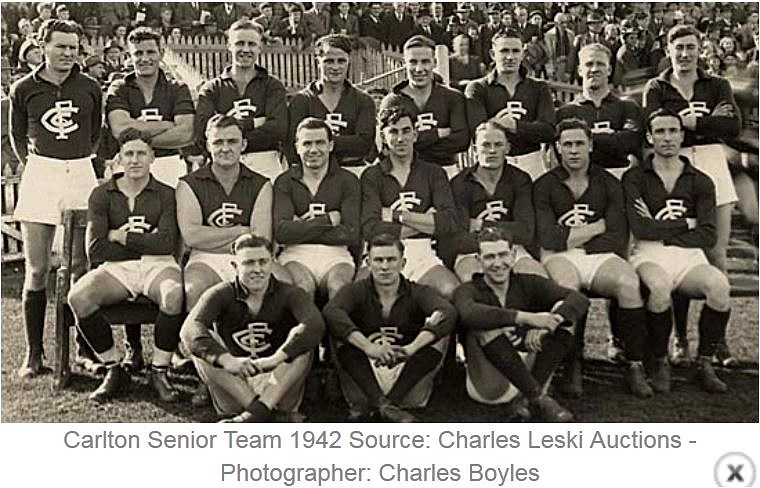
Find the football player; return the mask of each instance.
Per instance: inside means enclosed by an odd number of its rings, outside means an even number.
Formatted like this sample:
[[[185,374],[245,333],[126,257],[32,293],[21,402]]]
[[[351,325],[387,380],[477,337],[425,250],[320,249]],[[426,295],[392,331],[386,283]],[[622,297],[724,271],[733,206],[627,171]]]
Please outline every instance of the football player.
[[[209,119],[216,114],[224,114],[234,117],[241,126],[246,143],[242,162],[251,169],[273,181],[284,169],[280,161],[280,144],[285,140],[288,127],[288,117],[284,85],[256,63],[262,47],[262,27],[255,22],[245,19],[234,22],[230,27],[227,34],[232,63],[220,76],[205,83],[199,91],[195,123],[195,138],[199,145],[204,146],[206,129]]]
[[[459,171],[455,155],[468,149],[469,135],[464,97],[459,91],[449,88],[436,79],[433,71],[436,63],[434,42],[423,35],[416,35],[406,41],[403,48],[404,62],[407,79],[393,87],[392,91],[381,103],[380,111],[401,104],[415,117],[415,126],[417,137],[414,147],[422,160],[444,167],[449,180]]]
[[[236,238],[232,246],[234,273],[233,278],[217,284],[206,292],[186,320],[181,331],[182,341],[191,353],[199,375],[208,387],[216,410],[221,416],[228,416],[221,422],[267,422],[277,412],[287,413],[292,420],[299,409],[312,358],[311,352],[324,334],[324,324],[321,314],[307,294],[299,288],[277,280],[271,273],[274,261],[272,244],[268,239],[250,234],[243,234]]]
[[[547,278],[531,274],[515,273],[513,269],[518,251],[505,234],[505,229],[489,226],[478,235],[478,256],[483,272],[475,274],[472,281],[462,284],[454,294],[454,303],[460,315],[460,320],[467,332],[467,387],[469,395],[477,401],[491,404],[507,402],[514,394],[513,384],[522,395],[514,404],[513,413],[526,419],[531,415],[525,408],[532,407],[543,420],[559,422],[572,420],[573,414],[545,393],[546,384],[573,345],[573,325],[585,314],[589,304],[588,299],[579,292],[559,286]],[[535,360],[530,370],[519,353],[535,353]]]
[[[496,68],[484,77],[470,82],[464,91],[467,98],[468,120],[472,128],[487,120],[494,121],[506,128],[511,146],[508,162],[517,166],[530,175],[534,181],[547,171],[542,157],[541,144],[553,142],[554,135],[555,113],[552,96],[546,83],[526,76],[525,69],[522,65],[523,55],[523,42],[519,32],[511,27],[496,33],[491,40],[491,53]]]
[[[730,313],[730,286],[725,274],[707,260],[706,253],[716,242],[716,211],[715,186],[708,176],[692,165],[690,159],[680,154],[686,129],[682,114],[666,109],[651,112],[647,119],[647,140],[653,147],[653,154],[638,166],[627,171],[623,179],[627,216],[636,242],[629,260],[650,292],[647,303],[650,346],[654,361],[652,386],[656,392],[670,391],[670,374],[667,354],[671,323],[671,292],[676,291],[689,297],[705,298],[705,302],[699,318],[699,340],[696,378],[704,390],[714,393],[727,392],[727,386],[715,373],[711,361],[718,344],[724,336]]]
[[[380,111],[379,124],[387,150],[385,156],[363,173],[361,180],[362,202],[361,214],[362,236],[367,241],[377,234],[388,233],[403,240],[406,250],[406,259],[402,271],[407,279],[433,287],[446,298],[450,298],[459,282],[454,274],[445,267],[433,248],[432,239],[454,237],[460,229],[450,187],[445,173],[441,167],[423,160],[415,153],[414,148],[417,137],[417,118],[401,103]]]
[[[356,418],[375,411],[385,420],[404,423],[417,421],[415,417],[403,408],[420,408],[425,406],[432,392],[434,376],[442,365],[450,334],[456,322],[456,312],[451,304],[430,287],[409,281],[400,272],[405,265],[404,246],[397,237],[381,233],[370,238],[368,242],[370,277],[359,280],[345,287],[328,303],[323,312],[336,346],[335,354],[342,388],[352,414]]]
[[[541,247],[541,259],[551,279],[562,286],[576,290],[585,289],[602,296],[616,299],[619,306],[617,317],[628,361],[626,378],[630,392],[640,397],[650,397],[654,393],[647,383],[642,361],[645,353],[646,315],[637,275],[632,266],[624,259],[628,238],[621,185],[617,179],[605,170],[591,163],[593,144],[592,132],[586,122],[579,119],[565,119],[557,125],[557,147],[561,164],[537,180],[535,184],[534,193],[538,240]],[[575,333],[576,345],[568,359],[563,386],[566,392],[575,395],[582,394],[581,362],[584,342],[583,324],[579,323]]]
[[[97,182],[91,159],[99,140],[102,117],[102,91],[96,81],[80,72],[77,60],[82,31],[75,22],[50,19],[39,28],[40,44],[45,56],[45,62],[13,84],[10,89],[10,141],[18,161],[25,165],[14,215],[21,223],[25,262],[25,273],[22,300],[26,345],[25,359],[17,372],[20,378],[29,378],[51,371],[43,365],[43,334],[46,303],[46,289],[53,238],[64,209],[86,207],[89,195]],[[84,234],[79,232],[74,236],[72,277],[77,278],[85,272]],[[65,320],[73,326],[73,318],[69,315]]]
[[[122,354],[114,345],[111,327],[99,312],[100,308],[144,295],[158,305],[159,311],[155,321],[155,341],[149,383],[158,394],[161,401],[174,403],[179,396],[168,380],[167,371],[173,353],[178,345],[183,299],[181,271],[173,255],[177,248],[178,233],[174,192],[172,188],[156,180],[149,172],[154,159],[150,136],[131,127],[121,132],[119,158],[125,171],[97,187],[89,197],[87,233],[89,258],[92,265],[97,267],[83,276],[70,290],[68,301],[77,321],[77,326],[107,369],[103,383],[88,397],[95,402],[106,401],[124,390],[130,380],[129,373],[121,365]]]
[[[334,34],[320,38],[315,44],[315,53],[319,69],[319,79],[293,96],[289,104],[289,122],[288,140],[284,151],[292,167],[298,163],[296,144],[296,129],[302,120],[308,117],[315,117],[326,121],[332,132],[334,143],[333,156],[341,167],[349,168],[358,178],[367,165],[366,160],[373,150],[375,138],[375,106],[371,97],[364,91],[355,87],[348,79],[349,62],[352,50],[351,39],[343,35]]]

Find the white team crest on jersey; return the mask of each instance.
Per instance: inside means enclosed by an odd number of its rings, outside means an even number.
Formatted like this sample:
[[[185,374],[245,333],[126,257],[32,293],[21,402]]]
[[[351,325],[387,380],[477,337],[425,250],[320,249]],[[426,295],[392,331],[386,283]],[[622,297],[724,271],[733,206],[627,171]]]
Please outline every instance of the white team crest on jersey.
[[[576,203],[571,210],[568,211],[557,219],[558,224],[570,227],[580,227],[588,225],[588,220],[595,215],[593,210],[591,210],[589,205]]]
[[[269,349],[272,345],[267,342],[268,337],[273,331],[271,327],[267,323],[261,322],[254,322],[248,324],[246,329],[240,330],[232,334],[232,338],[239,347],[250,354],[253,357],[258,357],[259,354]]]
[[[234,217],[242,215],[243,210],[239,208],[237,204],[235,203],[224,202],[220,207],[209,215],[206,222],[211,226],[216,227],[230,227],[234,225]]]
[[[664,207],[656,213],[655,220],[677,220],[685,217],[687,210],[688,210],[682,199],[667,199]]]
[[[328,113],[325,120],[332,132],[336,135],[340,134],[341,130],[348,128],[348,122],[344,121],[341,113],[336,112],[334,113]]]
[[[132,233],[141,233],[139,234],[148,233],[151,231],[151,227],[150,223],[146,222],[146,216],[136,215],[134,216],[129,216],[127,222],[120,228]]]
[[[417,120],[415,125],[416,129],[420,132],[432,129],[438,126],[438,122],[432,112],[422,113],[417,116]]]
[[[404,337],[398,332],[398,327],[394,326],[386,326],[384,327],[380,327],[380,330],[369,335],[368,338],[373,344],[383,345],[387,344],[391,345],[395,345],[397,341]]]
[[[508,116],[517,120],[521,120],[521,118],[527,114],[527,109],[524,108],[521,101],[508,101],[505,107],[502,111]]]
[[[42,116],[40,120],[43,127],[50,132],[56,134],[56,140],[68,140],[70,134],[76,131],[80,126],[72,119],[72,115],[78,113],[80,109],[73,105],[73,101],[69,100],[57,101],[54,107],[46,111]]]
[[[139,115],[138,120],[145,122],[150,122],[161,121],[164,119],[160,113],[158,108],[146,108],[141,110],[140,117]]]
[[[416,192],[412,191],[406,192],[400,192],[397,199],[392,203],[390,207],[391,211],[412,211],[415,205],[419,205],[423,202],[416,196]]]
[[[477,220],[495,222],[507,217],[509,213],[509,208],[505,207],[503,201],[499,200],[487,202],[484,210],[477,215]]]
[[[679,116],[683,118],[690,115],[693,115],[698,118],[704,116],[709,115],[710,111],[707,106],[706,102],[694,101],[689,103],[689,107],[685,108],[679,112]]]
[[[256,106],[252,104],[250,98],[245,99],[237,100],[233,102],[233,107],[228,111],[226,115],[232,116],[238,120],[242,120],[250,117],[258,111]]]

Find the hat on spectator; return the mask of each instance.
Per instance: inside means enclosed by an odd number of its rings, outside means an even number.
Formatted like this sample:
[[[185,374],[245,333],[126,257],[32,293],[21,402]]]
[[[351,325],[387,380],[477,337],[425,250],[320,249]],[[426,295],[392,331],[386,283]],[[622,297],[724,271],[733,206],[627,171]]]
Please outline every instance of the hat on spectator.
[[[84,62],[85,69],[87,69],[95,66],[99,64],[105,64],[103,59],[99,56],[95,55],[90,55],[92,56],[87,57]]]
[[[21,45],[19,49],[19,53],[18,57],[22,62],[26,62],[26,56],[30,50],[36,48],[40,48],[38,42],[34,39],[27,38]]]
[[[106,43],[106,44],[103,50],[104,54],[113,49],[117,49],[123,52],[124,50],[123,46],[122,46],[116,41],[112,39]]]
[[[53,10],[53,3],[49,2],[41,2],[37,4],[36,9],[37,13],[39,14],[42,10],[46,8],[52,10]]]
[[[67,11],[69,10],[67,6],[64,4],[60,4],[62,5],[58,5],[55,10],[56,14],[59,14],[60,12]]]
[[[599,23],[603,22],[603,16],[599,11],[593,10],[595,11],[590,11],[587,16],[586,21],[588,23]]]
[[[629,35],[634,34],[639,35],[639,29],[637,25],[632,19],[626,19],[621,22],[620,27],[621,36],[624,38]]]
[[[532,10],[527,18],[531,19],[535,16],[540,16],[543,22],[547,21],[546,20],[546,16],[544,12],[540,10]]]
[[[472,11],[472,7],[470,3],[468,2],[458,2],[457,5],[456,12],[470,12]]]
[[[428,5],[421,5],[418,11],[417,17],[419,18],[424,17],[432,17],[432,14]]]

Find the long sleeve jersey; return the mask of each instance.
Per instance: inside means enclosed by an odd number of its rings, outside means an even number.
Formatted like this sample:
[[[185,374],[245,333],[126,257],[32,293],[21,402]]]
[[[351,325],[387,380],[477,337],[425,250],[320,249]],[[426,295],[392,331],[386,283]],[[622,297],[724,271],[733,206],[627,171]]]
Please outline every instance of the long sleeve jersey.
[[[144,255],[171,255],[175,252],[179,233],[177,223],[174,189],[156,180],[151,176],[147,185],[135,198],[134,207],[130,209],[127,197],[118,189],[116,181],[124,175],[118,175],[94,189],[89,198],[87,222],[87,253],[91,264],[95,266],[104,262],[132,260],[140,259]],[[108,240],[108,231],[122,228],[127,230],[126,245]]]
[[[692,165],[686,157],[679,157],[684,164],[683,171],[677,180],[672,192],[666,190],[662,181],[655,171],[650,156],[641,165],[628,170],[622,179],[625,195],[626,214],[633,234],[637,240],[661,241],[665,244],[686,247],[698,247],[706,250],[714,246],[716,239],[715,194],[714,184],[710,178]],[[653,218],[642,217],[635,209],[635,202],[640,199],[645,203]],[[696,226],[690,230],[687,219],[696,219]]]
[[[569,176],[564,167],[560,166],[550,171],[537,180],[534,187],[534,200],[538,243],[544,249],[552,251],[564,251],[568,249],[567,242],[571,228],[584,226],[605,219],[606,232],[594,237],[582,245],[585,251],[590,254],[607,253],[612,252],[624,256],[628,233],[624,210],[624,203],[620,182],[607,171],[592,164],[588,171],[588,187],[577,200],[564,182]]]
[[[302,180],[303,171],[300,165],[292,167],[276,179],[274,187],[274,233],[276,241],[286,245],[303,243],[348,246],[358,243],[361,193],[358,178],[350,172],[338,166],[336,162],[331,163],[314,196]],[[323,214],[309,221],[294,221],[292,217],[306,214],[315,205],[322,207]],[[334,227],[328,215],[332,211],[340,212],[340,223]]]

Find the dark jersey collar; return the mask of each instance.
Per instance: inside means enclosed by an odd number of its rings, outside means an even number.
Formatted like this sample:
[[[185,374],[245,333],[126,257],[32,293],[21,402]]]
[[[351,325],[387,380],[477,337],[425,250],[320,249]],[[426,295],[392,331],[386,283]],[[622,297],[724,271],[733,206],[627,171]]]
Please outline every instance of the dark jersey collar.
[[[109,191],[120,191],[117,185],[116,181],[124,176],[124,174],[120,173],[113,176],[106,184],[106,189]],[[149,175],[149,180],[145,187],[142,191],[152,191],[157,192],[160,188],[159,182],[151,175]]]

